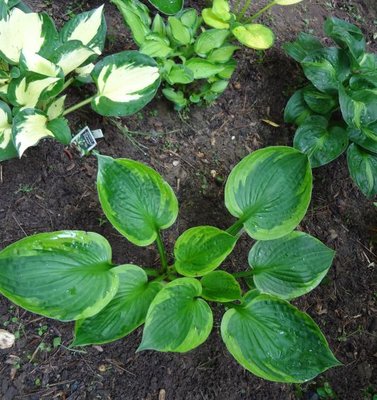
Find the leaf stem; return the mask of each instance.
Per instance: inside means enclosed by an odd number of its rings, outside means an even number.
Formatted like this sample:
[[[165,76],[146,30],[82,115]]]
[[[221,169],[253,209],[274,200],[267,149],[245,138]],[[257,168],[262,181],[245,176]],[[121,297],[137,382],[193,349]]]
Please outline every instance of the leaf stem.
[[[238,220],[226,230],[226,232],[234,236],[235,236],[243,229],[243,225],[244,221],[240,219]]]
[[[247,22],[250,22],[254,20],[260,16],[262,14],[268,10],[273,6],[275,5],[275,0],[273,0],[264,7],[261,9],[256,13],[249,18],[248,17]]]
[[[162,268],[162,273],[166,273],[168,266],[166,250],[162,239],[161,232],[159,229],[157,233],[156,243],[157,247],[160,257],[161,264]]]
[[[246,0],[246,1],[240,12],[237,15],[237,20],[241,20],[244,16],[246,12],[249,8],[251,4],[251,1],[253,0]]]
[[[77,110],[78,109],[88,104],[92,101],[95,96],[92,96],[88,98],[68,108],[64,111],[62,115],[65,116],[70,113]]]
[[[245,271],[234,273],[232,273],[233,277],[236,278],[244,278],[249,277],[253,275],[253,271],[251,270],[247,271]]]

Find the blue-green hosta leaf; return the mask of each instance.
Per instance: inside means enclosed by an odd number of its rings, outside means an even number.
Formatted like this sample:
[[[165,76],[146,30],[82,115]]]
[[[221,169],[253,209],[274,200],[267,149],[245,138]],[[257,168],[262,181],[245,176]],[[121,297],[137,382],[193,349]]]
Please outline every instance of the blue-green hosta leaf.
[[[150,57],[135,51],[125,51],[114,55],[106,57],[97,64],[92,74],[94,80],[97,86],[98,91],[91,104],[93,109],[98,113],[105,116],[124,116],[133,114],[141,109],[152,100],[155,95],[160,84],[160,76],[158,67],[155,61]]]
[[[350,141],[355,143],[365,149],[369,151],[377,154],[377,122],[375,122],[367,126],[363,126],[359,129],[353,128],[348,128],[348,134]]]
[[[220,266],[225,259],[232,251],[237,241],[237,238],[222,230],[211,226],[199,226],[187,230],[177,239],[174,250],[175,260],[175,268],[181,275],[192,277],[205,275]]]
[[[354,91],[352,90],[345,90],[342,86],[339,91],[339,99],[342,115],[347,124],[351,127],[360,129],[362,126],[366,126],[377,121],[377,89],[367,89]]]
[[[176,14],[182,9],[184,1],[182,0],[168,0],[170,1],[162,0],[149,0],[150,3],[161,12],[165,14],[172,15]]]
[[[220,271],[213,271],[206,275],[201,279],[202,291],[202,297],[207,300],[211,301],[222,302],[229,302],[241,299],[242,294],[240,286],[235,278],[230,274],[224,271],[218,270]]]
[[[349,60],[346,54],[343,50],[333,47],[328,48],[324,48],[311,53],[302,60],[302,67],[306,76],[318,90],[328,93],[335,93],[338,91],[340,84],[348,78],[350,74],[350,65]]]
[[[337,126],[328,126],[328,120],[321,116],[311,116],[305,120],[305,121],[297,130],[294,137],[294,147],[306,154],[310,161],[312,168],[315,168],[329,163],[337,158],[347,149],[349,142],[347,131],[343,127]]]
[[[88,47],[98,54],[101,54],[104,46],[106,35],[106,29],[107,31],[106,23],[103,11],[104,6],[103,5],[95,9],[87,12],[85,12],[77,15],[67,22],[61,30],[60,35],[62,42],[75,41],[80,41],[83,45]]]
[[[23,76],[16,79],[12,79],[8,87],[8,93],[7,91],[9,102],[13,105],[22,108],[34,108],[38,103],[41,100],[49,94],[56,94],[62,87],[64,83],[62,77],[41,77],[38,73],[27,77]]]
[[[206,79],[214,76],[224,70],[224,64],[215,64],[206,60],[201,58],[197,58],[193,57],[188,60],[185,64],[186,67],[190,69],[193,73],[195,79]]]
[[[70,41],[63,44],[56,49],[52,59],[63,71],[65,76],[85,64],[88,60],[93,58],[97,53],[89,47],[84,45],[80,41],[76,40],[74,41]]]
[[[223,45],[225,41],[229,34],[229,30],[219,29],[210,29],[201,33],[195,42],[194,49],[197,54],[202,57],[206,57],[212,50],[217,49]]]
[[[111,271],[111,249],[107,240],[98,234],[79,231],[59,231],[61,232],[43,233],[25,238],[9,246],[0,252],[0,292],[14,303],[32,312],[63,321],[75,320],[89,317],[97,313],[110,302],[118,290],[118,276]]]
[[[14,146],[12,139],[12,115],[11,110],[7,104],[0,100],[0,162],[13,158],[17,157],[18,153]]]
[[[174,41],[179,45],[186,45],[190,44],[191,40],[191,34],[189,28],[188,28],[176,17],[170,17],[169,16],[168,21],[167,31],[172,39]]]
[[[326,20],[324,26],[324,30],[326,34],[334,40],[337,44],[343,48],[348,49],[356,61],[360,56],[362,56],[366,49],[366,43],[362,32],[359,28],[354,25],[343,20],[339,19],[335,17],[331,17]]]
[[[106,156],[98,155],[98,170],[97,185],[99,197],[104,213],[115,228],[131,242],[140,246],[147,246],[155,241],[159,229],[165,229],[169,227],[175,222],[178,212],[178,202],[172,189],[157,172],[142,163],[126,159],[116,159]]]
[[[22,50],[26,48],[29,53],[37,53],[43,56],[47,56],[56,45],[57,35],[56,29],[52,21],[48,15],[43,13],[26,13],[17,8],[13,8],[7,20],[0,20],[0,54],[9,64],[18,64]]]
[[[75,327],[75,338],[73,345],[102,344],[117,340],[127,335],[144,323],[149,307],[152,301],[163,286],[160,282],[148,282],[148,278],[144,270],[137,266],[133,265],[123,265],[112,269],[112,272],[119,277],[119,287],[117,292],[108,305],[97,314],[90,318],[77,321]]]
[[[364,150],[356,144],[351,144],[348,149],[347,154],[347,159],[349,171],[352,178],[356,184],[366,197],[371,198],[377,194],[377,155]]]
[[[312,35],[302,32],[301,32],[298,37],[294,42],[284,44],[283,48],[287,53],[291,57],[298,62],[302,62],[306,56],[310,55],[314,51],[322,49],[323,47],[319,39]]]
[[[310,317],[285,301],[265,294],[257,296],[246,297],[244,306],[230,309],[225,313],[221,325],[221,334],[227,348],[234,358],[245,368],[259,377],[272,381],[290,383],[299,383],[308,381],[329,368],[340,365],[330,350],[325,338],[319,328]]]
[[[277,240],[257,242],[250,251],[248,260],[253,272],[253,278],[255,286],[260,292],[267,293],[285,299],[290,299],[298,297],[307,293],[314,289],[322,280],[327,273],[332,263],[335,252],[313,237],[307,234],[300,232],[292,232],[292,233]]]
[[[155,350],[163,352],[186,352],[197,347],[205,341],[210,333],[213,325],[213,317],[211,309],[205,301],[199,298],[202,292],[202,287],[198,280],[191,278],[181,278],[175,280],[167,285],[160,291],[152,302],[148,311],[145,324],[142,341],[138,350]]]
[[[300,125],[305,122],[308,117],[314,113],[309,107],[305,101],[304,96],[304,90],[300,89],[295,92],[288,101],[284,111],[284,122]]]
[[[52,62],[41,56],[37,54],[29,52],[27,49],[21,52],[19,67],[21,74],[25,76],[38,74],[42,77],[59,77],[63,78],[64,76],[60,67]]]
[[[202,17],[205,23],[209,26],[218,29],[228,29],[231,25],[227,22],[221,17],[214,13],[212,9],[210,8],[206,8],[202,10]]]
[[[247,233],[253,238],[259,240],[270,240],[279,238],[291,232],[300,223],[306,212],[311,198],[312,182],[312,174],[309,161],[306,155],[291,147],[277,146],[258,150],[247,156],[232,170],[225,187],[225,205],[231,214],[240,219]]]
[[[37,145],[40,140],[44,138],[55,138],[64,144],[69,144],[71,136],[70,135],[70,130],[67,121],[63,118],[59,118],[49,121],[47,115],[41,111],[34,109],[25,109],[16,114],[13,122],[12,131],[13,141],[18,153],[19,157],[21,157],[27,148]]]
[[[233,34],[239,42],[250,48],[258,50],[264,50],[269,48],[273,45],[275,38],[273,31],[269,28],[261,24],[248,24],[244,25],[238,25],[231,30]]]
[[[146,37],[151,31],[150,27],[151,21],[148,8],[145,5],[138,1],[132,0],[111,0],[112,3],[115,4],[121,13],[125,21],[126,25],[130,28],[133,38],[138,46],[141,46],[144,42]]]
[[[322,92],[318,90],[312,85],[307,85],[303,90],[303,95],[305,102],[310,108],[310,109],[316,113],[325,115],[331,112],[339,105],[338,98],[331,95],[332,94]]]

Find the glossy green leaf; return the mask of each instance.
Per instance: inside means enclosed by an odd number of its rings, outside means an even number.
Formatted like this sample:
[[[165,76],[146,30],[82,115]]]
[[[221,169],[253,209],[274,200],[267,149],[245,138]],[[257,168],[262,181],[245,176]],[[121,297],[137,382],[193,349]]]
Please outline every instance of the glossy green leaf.
[[[99,198],[105,215],[116,229],[130,241],[139,246],[147,246],[155,241],[159,230],[168,228],[175,222],[178,212],[178,203],[172,188],[162,178],[158,173],[151,168],[139,162],[127,159],[114,159],[108,156],[98,155],[98,167],[97,186]]]
[[[151,21],[148,8],[142,3],[138,1],[132,0],[111,0],[112,3],[115,4],[121,13],[125,21],[126,25],[130,28],[133,38],[138,46],[141,46],[144,42],[146,37],[151,31],[150,27]]]
[[[240,286],[235,278],[230,274],[224,271],[213,271],[206,275],[201,279],[202,289],[203,287],[202,297],[209,301],[224,302],[229,302],[241,299],[242,294]]]
[[[96,84],[98,91],[91,103],[93,109],[98,113],[105,116],[125,116],[134,114],[141,109],[152,100],[155,95],[160,84],[160,77],[159,70],[155,61],[150,57],[135,51],[126,51],[106,57],[97,64],[92,73],[92,76]]]
[[[227,348],[236,360],[245,368],[259,377],[272,381],[288,383],[302,383],[314,378],[319,374],[330,368],[340,364],[331,352],[325,338],[316,324],[310,317],[285,301],[268,295],[264,294],[247,299],[244,306],[230,309],[224,315],[221,326],[221,334]]]
[[[237,238],[217,228],[210,226],[199,226],[187,230],[177,239],[174,250],[174,254],[176,259],[175,266],[176,270],[182,275],[192,277],[205,275],[220,266],[225,259],[232,251],[237,241]]]
[[[338,101],[337,97],[330,95],[332,94],[322,92],[318,90],[312,85],[309,85],[303,89],[303,96],[306,103],[310,108],[313,111],[318,114],[327,114],[333,111],[338,105]]]
[[[14,303],[32,312],[63,321],[75,320],[90,317],[96,314],[109,303],[117,291],[118,287],[118,278],[111,270],[111,249],[107,240],[98,234],[79,231],[59,231],[61,232],[43,233],[25,238],[9,246],[0,252],[0,292]]]
[[[238,41],[248,47],[258,50],[264,50],[269,48],[273,45],[275,38],[273,31],[269,28],[261,24],[248,24],[244,25],[239,25],[232,29],[232,32]]]
[[[168,0],[170,1],[162,0],[149,0],[149,2],[161,12],[165,14],[171,15],[176,14],[182,9],[184,1],[182,0]]]
[[[356,144],[351,144],[348,149],[347,154],[347,158],[349,171],[352,178],[356,184],[360,189],[364,195],[370,198],[377,194],[377,155],[368,152],[364,150]]]
[[[206,79],[210,77],[214,76],[219,73],[224,69],[224,64],[215,64],[201,58],[194,58],[189,59],[185,64],[186,67],[190,69],[193,73],[195,79]]]
[[[368,89],[355,91],[349,90],[346,91],[342,86],[339,91],[339,99],[342,115],[347,124],[351,127],[360,129],[362,126],[366,126],[376,121],[377,121],[377,89]]]
[[[348,128],[348,134],[350,141],[354,142],[363,148],[369,151],[377,154],[377,122],[375,122],[367,126],[363,126],[359,129],[353,128]]]
[[[168,29],[171,35],[176,42],[180,45],[188,45],[191,41],[191,36],[190,31],[178,18],[174,17],[169,17],[168,20]]]
[[[305,122],[308,117],[313,114],[313,112],[306,103],[304,99],[304,93],[303,89],[298,90],[292,95],[287,104],[284,111],[284,121],[288,123],[297,124],[295,125],[300,125]]]
[[[202,10],[202,16],[205,23],[209,26],[218,29],[228,29],[230,25],[221,17],[215,14],[211,8],[206,8]]]
[[[257,242],[250,251],[248,260],[253,272],[253,278],[255,286],[260,292],[267,293],[285,299],[293,299],[309,292],[318,286],[327,273],[331,265],[335,252],[315,238],[307,234],[300,232],[292,232],[292,233],[277,240]]]
[[[198,280],[191,278],[181,278],[173,281],[160,291],[152,302],[147,314],[142,341],[137,351],[146,350],[155,350],[165,352],[186,352],[197,347],[205,341],[210,334],[213,324],[213,317],[211,309],[205,301],[199,298],[202,292],[202,287]]]
[[[4,102],[0,100],[0,162],[17,157],[18,154],[16,149],[14,146],[12,139],[12,115],[11,110],[8,105]]]
[[[104,15],[104,7],[103,5],[95,9],[76,15],[65,24],[62,29],[60,35],[62,42],[75,41],[80,41],[83,45],[88,47],[98,54],[101,54],[103,49],[106,37],[106,21]]]
[[[318,50],[323,49],[323,47],[319,39],[312,35],[302,32],[301,32],[296,40],[296,41],[289,43],[285,43],[283,46],[284,50],[288,53],[288,55],[298,62],[303,62],[304,58],[311,54],[314,51]]]
[[[119,287],[117,292],[108,305],[97,314],[90,318],[77,321],[75,327],[75,338],[73,344],[77,346],[92,344],[101,344],[111,342],[120,339],[132,332],[144,322],[150,305],[152,301],[163,286],[160,282],[148,282],[148,278],[144,270],[137,266],[131,265],[123,265],[112,269],[113,273],[119,277]]]
[[[364,53],[366,49],[366,45],[364,37],[362,31],[354,25],[350,23],[335,17],[331,17],[326,20],[324,26],[324,30],[326,34],[334,40],[337,44],[343,48],[348,49],[352,55],[356,60]]]
[[[46,126],[48,130],[52,132],[53,136],[61,143],[65,145],[69,145],[72,139],[71,131],[68,122],[68,120],[63,117],[59,117],[47,122]]]
[[[289,233],[300,223],[306,212],[311,198],[312,182],[312,173],[307,156],[292,147],[276,146],[258,150],[245,157],[232,171],[225,186],[225,204],[230,213],[239,219],[247,233],[253,238],[259,240],[270,240],[279,238]]]
[[[338,91],[339,85],[349,77],[350,71],[349,59],[344,51],[334,47],[325,48],[315,51],[304,58],[301,63],[306,76],[318,90],[329,93],[334,93]]]
[[[295,134],[294,139],[294,147],[306,154],[309,158],[312,168],[315,168],[326,164],[338,158],[347,148],[349,141],[347,131],[343,128],[339,126],[328,126],[328,120],[321,116],[313,116],[306,119],[304,123],[300,125]]]
[[[194,47],[195,52],[200,56],[204,57],[213,50],[221,47],[224,43],[229,34],[229,30],[219,29],[209,29],[202,32],[196,40]]]

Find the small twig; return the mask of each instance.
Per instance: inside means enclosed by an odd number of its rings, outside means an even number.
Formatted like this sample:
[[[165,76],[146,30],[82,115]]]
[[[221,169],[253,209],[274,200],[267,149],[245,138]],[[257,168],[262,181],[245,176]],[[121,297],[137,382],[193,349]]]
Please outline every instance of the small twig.
[[[20,223],[17,219],[13,213],[12,216],[19,227],[22,231],[26,237],[28,236],[24,229],[23,228]]]

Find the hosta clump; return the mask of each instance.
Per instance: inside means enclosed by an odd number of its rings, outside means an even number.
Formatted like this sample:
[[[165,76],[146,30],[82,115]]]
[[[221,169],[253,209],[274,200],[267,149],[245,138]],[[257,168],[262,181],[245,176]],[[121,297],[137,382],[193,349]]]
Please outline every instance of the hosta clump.
[[[330,18],[325,22],[324,31],[338,46],[324,47],[318,38],[302,32],[296,41],[285,45],[285,49],[291,57],[300,63],[310,83],[295,93],[288,102],[285,111],[285,121],[299,125],[294,138],[294,146],[307,154],[313,167],[319,167],[332,161],[346,151],[349,171],[356,184],[366,196],[371,197],[377,194],[377,55],[366,51],[365,39],[360,29],[345,21],[335,18]]]
[[[189,8],[181,10],[183,1],[151,1],[158,9],[168,14],[176,14],[165,19],[158,14],[152,19],[151,14],[147,7],[137,0],[111,0],[121,12],[141,52],[156,59],[160,67],[164,84],[163,93],[166,98],[175,104],[175,108],[179,110],[193,103],[211,103],[221,95],[227,87],[237,64],[233,56],[235,51],[239,48],[237,41],[251,48],[261,50],[267,49],[274,44],[274,34],[270,29],[263,25],[251,22],[273,5],[283,5],[295,3],[299,1],[276,0],[251,17],[245,17],[246,8],[239,9],[238,16],[230,10],[229,3],[225,0],[214,0],[212,8],[204,9],[201,17],[195,9]]]
[[[78,108],[90,103],[94,111],[105,116],[129,115],[137,111],[154,97],[160,82],[158,67],[152,58],[134,51],[128,51],[106,57],[94,65],[104,46],[106,34],[106,24],[103,13],[103,6],[91,11],[79,14],[65,24],[59,33],[48,14],[27,12],[18,7],[6,8],[17,2],[0,0],[4,12],[4,17],[0,21],[0,161],[23,155],[28,147],[36,145],[42,138],[54,138],[67,145],[71,140],[71,133],[65,116]],[[95,94],[74,105],[65,106],[68,102],[63,92],[73,83],[81,84],[93,82],[96,87]]]
[[[35,313],[64,321],[76,321],[74,346],[111,342],[124,337],[145,323],[142,340],[138,350],[186,352],[205,342],[213,327],[213,316],[210,304],[220,303],[226,310],[221,323],[221,334],[227,348],[241,365],[259,377],[278,382],[304,382],[339,363],[331,352],[321,331],[311,318],[291,304],[290,300],[307,293],[317,286],[326,274],[332,262],[334,252],[312,236],[294,230],[304,216],[311,198],[312,180],[311,169],[306,155],[290,147],[272,147],[256,151],[242,160],[231,172],[225,188],[225,206],[237,220],[229,229],[223,230],[210,225],[190,228],[179,237],[174,246],[174,260],[165,252],[161,231],[172,226],[178,215],[178,202],[171,187],[154,170],[139,162],[98,155],[99,168],[97,181],[99,198],[104,212],[115,228],[136,246],[148,246],[155,242],[161,259],[161,267],[156,269],[129,264],[112,265],[110,244],[99,234],[80,231],[65,231],[39,234],[24,239],[0,251],[0,292],[15,303]],[[249,254],[249,267],[239,273],[218,269],[232,251],[243,231],[256,241]],[[251,290],[242,291],[238,279],[245,279]]]

